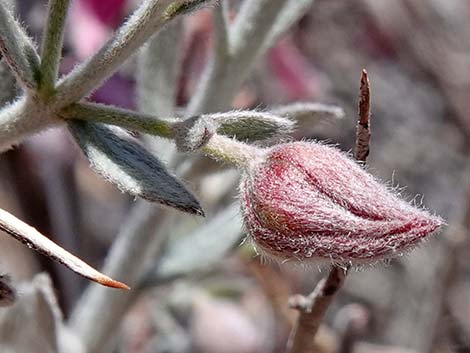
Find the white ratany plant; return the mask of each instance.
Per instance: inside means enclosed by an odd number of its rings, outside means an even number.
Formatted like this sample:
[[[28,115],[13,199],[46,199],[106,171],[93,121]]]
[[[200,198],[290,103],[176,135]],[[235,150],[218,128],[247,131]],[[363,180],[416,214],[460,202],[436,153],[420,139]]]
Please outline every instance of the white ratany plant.
[[[8,150],[29,136],[54,127],[66,128],[90,163],[91,168],[122,191],[145,201],[137,201],[111,248],[102,273],[97,271],[7,211],[0,210],[0,228],[10,235],[83,276],[106,286],[134,290],[132,296],[91,284],[79,300],[67,326],[87,352],[100,352],[112,339],[117,325],[139,292],[147,286],[179,277],[216,263],[241,239],[243,221],[253,243],[265,254],[282,259],[328,258],[335,263],[359,261],[392,256],[406,250],[439,227],[443,220],[402,202],[347,156],[328,146],[312,142],[280,143],[295,129],[296,119],[340,118],[344,114],[339,107],[314,103],[300,103],[263,110],[229,110],[233,97],[249,74],[255,62],[312,4],[313,0],[246,0],[242,2],[233,21],[228,20],[229,1],[191,0],[144,0],[108,41],[93,55],[62,77],[58,76],[69,0],[49,0],[46,23],[39,51],[6,4],[0,1],[0,54],[21,88],[21,94],[0,110],[0,152]],[[197,183],[201,178],[200,165],[204,162],[194,151],[242,170],[242,218],[237,204],[227,207],[174,247],[161,248],[175,217],[165,208],[154,207],[151,203],[161,204],[186,213],[203,216],[204,212],[197,198],[182,179]],[[185,110],[176,112],[175,105],[178,72],[177,47],[181,16],[212,5],[214,32],[214,47],[195,93]],[[87,97],[138,51],[139,55],[137,97],[139,109],[134,111],[88,101]],[[1,276],[3,303],[9,304],[15,300],[14,292]],[[224,227],[224,238],[214,242],[214,230]],[[128,130],[141,133],[146,136],[140,142]],[[365,186],[367,193],[363,198],[355,198]],[[163,160],[175,167],[176,172],[170,172]],[[195,250],[207,248],[210,243],[212,247],[210,253]],[[169,140],[182,154],[171,151]],[[360,241],[347,241],[351,234]],[[183,161],[189,162],[190,167],[183,168]]]

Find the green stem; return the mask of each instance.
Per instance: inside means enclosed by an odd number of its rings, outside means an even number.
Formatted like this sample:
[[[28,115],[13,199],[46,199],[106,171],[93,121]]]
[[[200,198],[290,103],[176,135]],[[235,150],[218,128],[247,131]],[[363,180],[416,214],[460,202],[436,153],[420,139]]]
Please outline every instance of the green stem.
[[[264,151],[264,149],[243,143],[234,139],[215,134],[211,138],[201,149],[202,152],[209,157],[219,161],[228,163],[234,165],[240,169],[245,171],[248,170],[255,165],[255,163],[261,159]]]
[[[40,71],[41,73],[39,90],[46,97],[53,94],[56,80],[57,80],[58,72],[62,51],[65,22],[70,0],[49,0],[47,21],[43,36]]]
[[[104,123],[118,126],[140,132],[171,139],[174,135],[172,128],[173,122],[169,120],[157,119],[152,116],[107,105],[92,103],[75,103],[61,110],[60,115],[66,119],[78,119],[87,121]]]

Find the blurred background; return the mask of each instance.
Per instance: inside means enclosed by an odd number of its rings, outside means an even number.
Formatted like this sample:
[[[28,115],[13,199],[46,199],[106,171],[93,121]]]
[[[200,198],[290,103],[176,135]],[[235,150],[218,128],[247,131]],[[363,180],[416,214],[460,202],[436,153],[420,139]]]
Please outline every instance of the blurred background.
[[[302,121],[294,137],[327,140],[347,151],[354,146],[359,80],[362,67],[368,70],[372,92],[372,139],[368,170],[400,189],[403,196],[446,218],[448,226],[418,249],[389,263],[353,270],[329,311],[318,338],[318,352],[470,352],[470,208],[470,163],[467,157],[470,149],[470,3],[466,0],[375,0],[341,1],[316,0],[310,10],[262,57],[232,103],[235,108],[263,108],[301,100],[336,104],[346,111],[345,117]],[[128,353],[146,352],[254,353],[283,352],[297,312],[287,308],[288,297],[295,293],[309,293],[324,274],[313,267],[301,269],[263,263],[242,240],[244,236],[235,203],[237,173],[225,168],[211,168],[200,162],[197,179],[185,178],[188,185],[197,194],[208,214],[206,220],[168,210],[160,217],[172,218],[172,225],[155,234],[165,239],[140,283],[116,317],[111,348],[94,350]],[[136,202],[94,174],[65,131],[57,128],[33,137],[17,148],[0,155],[0,205],[91,264],[99,269]],[[74,0],[70,14],[61,69],[64,73],[96,51],[134,8],[137,1],[115,0]],[[76,304],[89,283],[63,267],[35,253],[1,233],[0,238],[0,272],[10,275],[21,299],[37,272],[49,273],[65,322],[82,308]],[[208,8],[185,18],[177,45],[182,64],[177,83],[176,105],[183,108],[193,95],[213,42],[211,12]],[[90,97],[94,101],[135,109],[137,58],[129,62]],[[38,42],[44,25],[46,1],[17,0],[18,15]],[[5,105],[19,93],[5,64],[0,66],[0,101]],[[0,337],[7,337],[10,329],[6,313],[0,313]]]

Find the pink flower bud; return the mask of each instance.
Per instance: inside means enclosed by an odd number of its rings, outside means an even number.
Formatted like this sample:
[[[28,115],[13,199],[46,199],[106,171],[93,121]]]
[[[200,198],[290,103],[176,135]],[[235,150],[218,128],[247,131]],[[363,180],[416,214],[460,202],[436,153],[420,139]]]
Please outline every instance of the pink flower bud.
[[[400,199],[355,162],[337,149],[332,147],[310,142],[295,142],[275,146],[267,151],[263,160],[253,166],[243,179],[241,187],[242,209],[245,225],[252,240],[261,253],[279,259],[327,259],[338,263],[353,262],[368,262],[391,257],[410,249],[422,239],[443,224],[443,220]]]

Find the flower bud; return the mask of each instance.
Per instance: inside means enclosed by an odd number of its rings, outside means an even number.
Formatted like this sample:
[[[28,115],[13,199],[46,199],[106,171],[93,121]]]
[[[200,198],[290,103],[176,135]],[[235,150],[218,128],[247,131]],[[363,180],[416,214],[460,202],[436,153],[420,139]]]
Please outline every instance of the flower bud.
[[[263,160],[252,167],[245,175],[241,185],[242,210],[245,226],[254,244],[261,253],[281,260],[290,259],[304,260],[309,259],[325,259],[338,263],[352,262],[356,263],[369,262],[394,256],[408,250],[443,224],[443,220],[411,205],[398,197],[346,155],[336,148],[312,142],[294,142],[275,146],[267,151]]]

